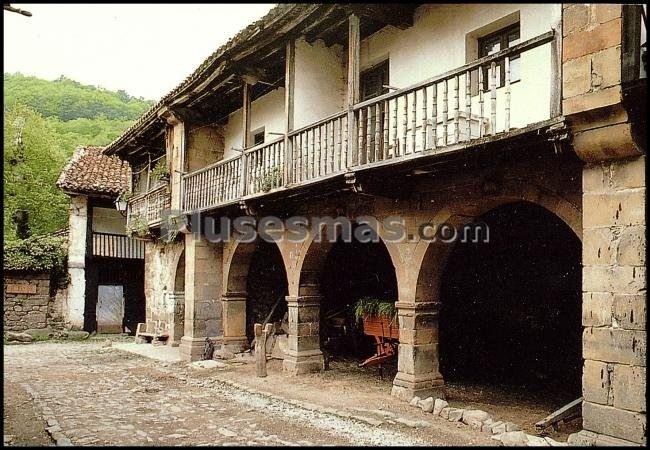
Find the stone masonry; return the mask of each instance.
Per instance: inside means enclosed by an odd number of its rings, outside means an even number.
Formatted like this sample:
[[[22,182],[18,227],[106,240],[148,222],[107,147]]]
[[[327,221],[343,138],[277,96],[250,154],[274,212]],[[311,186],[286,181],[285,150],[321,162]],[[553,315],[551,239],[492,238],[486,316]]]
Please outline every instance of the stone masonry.
[[[630,115],[623,102],[625,63],[622,55],[624,34],[631,32],[624,29],[626,7],[622,5],[567,4],[563,12],[563,111],[572,129],[574,150],[586,163],[583,172],[583,398],[583,431],[571,437],[570,442],[592,445],[621,444],[646,444],[646,290],[645,151],[634,137]]]
[[[6,331],[23,331],[27,329],[37,329],[46,328],[50,323],[49,317],[52,313],[50,305],[51,301],[50,294],[50,272],[29,273],[19,272],[7,272],[4,278],[4,300],[3,304],[4,316],[4,327]]]

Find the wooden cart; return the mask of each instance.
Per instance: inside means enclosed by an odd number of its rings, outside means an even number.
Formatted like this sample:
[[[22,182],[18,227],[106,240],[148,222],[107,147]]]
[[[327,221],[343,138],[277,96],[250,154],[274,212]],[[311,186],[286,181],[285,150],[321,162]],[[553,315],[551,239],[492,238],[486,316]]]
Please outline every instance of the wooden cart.
[[[378,366],[381,371],[382,364],[390,360],[396,356],[399,340],[399,329],[396,317],[392,318],[391,317],[366,315],[362,317],[364,334],[370,336],[374,337],[376,346],[376,353],[372,356],[361,363],[359,367],[370,366]]]

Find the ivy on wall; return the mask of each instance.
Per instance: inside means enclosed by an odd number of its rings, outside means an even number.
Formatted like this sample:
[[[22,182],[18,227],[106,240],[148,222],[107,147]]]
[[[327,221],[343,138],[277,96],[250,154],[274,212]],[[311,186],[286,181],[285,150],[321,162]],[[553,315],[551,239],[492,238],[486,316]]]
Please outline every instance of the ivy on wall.
[[[9,270],[32,271],[50,271],[56,273],[64,273],[65,271],[67,252],[62,238],[50,236],[33,236],[23,240],[7,241],[4,246],[4,269]]]

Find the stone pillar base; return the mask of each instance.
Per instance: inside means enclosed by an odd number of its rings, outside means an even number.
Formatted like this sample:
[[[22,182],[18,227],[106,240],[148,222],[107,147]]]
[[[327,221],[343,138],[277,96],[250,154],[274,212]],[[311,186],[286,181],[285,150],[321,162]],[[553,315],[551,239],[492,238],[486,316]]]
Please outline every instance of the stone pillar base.
[[[283,361],[283,371],[291,375],[296,375],[306,373],[321,372],[324,368],[324,358],[322,352],[319,350],[314,350],[307,352],[301,352],[296,355],[286,355]]]
[[[393,386],[390,394],[404,401],[409,401],[416,396],[422,399],[429,397],[445,399],[444,388],[444,382],[441,378],[417,379],[398,373],[393,382]]]
[[[241,336],[239,337],[224,337],[223,339],[221,348],[229,351],[233,353],[239,353],[245,351],[249,349],[249,342],[247,336]]]
[[[184,361],[197,361],[202,359],[203,353],[205,345],[205,338],[195,338],[184,336],[181,339],[179,347],[181,359]]]

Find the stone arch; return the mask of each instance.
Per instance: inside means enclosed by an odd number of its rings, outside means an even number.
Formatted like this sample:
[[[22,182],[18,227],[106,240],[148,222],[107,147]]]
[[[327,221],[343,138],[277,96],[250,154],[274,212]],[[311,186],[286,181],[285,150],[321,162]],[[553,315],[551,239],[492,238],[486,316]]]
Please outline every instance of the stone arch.
[[[251,264],[259,243],[261,239],[257,239],[252,242],[245,242],[234,239],[226,243],[224,247],[223,278],[222,307],[223,339],[224,347],[237,351],[248,348],[247,325],[247,302],[249,294],[247,287]],[[277,240],[271,244],[277,248],[282,257],[282,262],[286,275],[286,260]]]
[[[500,206],[523,201],[540,206],[552,213],[565,223],[575,234],[578,239],[582,242],[582,213],[580,209],[563,197],[535,186],[510,185],[511,191],[506,195],[487,197],[480,199],[474,203],[456,204],[442,210],[434,216],[432,223],[437,224],[447,223],[458,229],[473,222],[478,217]],[[418,242],[414,255],[414,261],[419,269],[415,296],[415,302],[437,302],[437,291],[446,261],[454,245],[422,240]]]
[[[288,275],[290,295],[287,297],[289,310],[289,346],[283,367],[291,373],[298,373],[321,370],[323,365],[323,359],[320,347],[320,307],[323,294],[321,290],[320,281],[326,262],[334,243],[327,239],[326,231],[323,227],[318,234],[311,230],[308,239],[299,244],[294,244],[295,259]],[[378,223],[366,223],[374,231],[387,252],[398,284],[397,270],[399,254],[392,244],[385,241],[382,226]],[[337,226],[336,231],[337,240],[341,235],[342,230]]]
[[[185,250],[183,249],[178,255],[175,259],[174,263],[172,267],[175,267],[173,282],[171,292],[184,292],[185,288]]]
[[[454,246],[437,241],[418,240],[407,267],[418,275],[404,278],[410,281],[406,289],[400,291],[399,313],[400,317],[400,369],[394,381],[392,394],[409,401],[414,394],[423,397],[433,395],[444,395],[441,388],[443,383],[438,364],[438,316],[440,304],[440,285],[447,260]],[[582,240],[582,216],[580,208],[565,198],[545,188],[521,182],[506,181],[499,194],[468,197],[451,204],[436,212],[430,222],[436,225],[447,224],[454,226],[458,229],[470,223],[483,214],[499,206],[522,201],[532,203],[544,208],[557,216]]]

